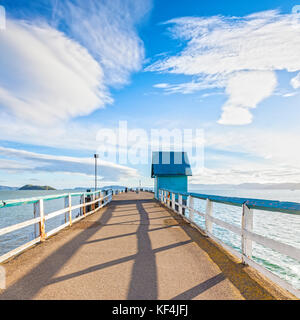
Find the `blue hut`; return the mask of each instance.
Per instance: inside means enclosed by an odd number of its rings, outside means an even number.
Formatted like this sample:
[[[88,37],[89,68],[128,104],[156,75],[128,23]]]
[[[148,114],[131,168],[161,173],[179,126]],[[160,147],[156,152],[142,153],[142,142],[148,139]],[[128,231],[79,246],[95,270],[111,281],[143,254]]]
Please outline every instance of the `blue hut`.
[[[159,189],[163,188],[175,191],[187,192],[188,184],[188,176],[192,176],[192,173],[188,157],[186,152],[175,152],[173,151],[169,152],[160,151],[152,153],[152,158],[151,177],[155,179],[154,182],[154,186],[155,198],[158,199],[159,195]]]

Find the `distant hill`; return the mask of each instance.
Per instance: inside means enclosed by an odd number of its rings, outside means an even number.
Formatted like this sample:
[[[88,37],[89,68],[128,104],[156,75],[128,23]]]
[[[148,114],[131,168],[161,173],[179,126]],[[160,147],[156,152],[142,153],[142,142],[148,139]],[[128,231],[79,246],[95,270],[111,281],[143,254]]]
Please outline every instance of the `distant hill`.
[[[18,189],[20,190],[56,190],[56,189],[49,186],[42,186],[32,185],[28,184],[30,185],[25,185],[22,187]]]
[[[238,185],[230,184],[191,184],[189,185],[190,189],[195,189],[214,190],[235,190],[239,189],[266,190],[300,190],[300,183],[268,183],[264,184],[258,183],[244,183],[242,184],[236,184]]]
[[[90,188],[80,187],[76,187],[72,189],[69,190],[81,191],[85,191]],[[67,188],[66,190],[68,190]]]
[[[125,189],[126,187],[125,186],[113,185],[111,186],[105,186],[101,188],[104,189],[111,189],[109,188],[114,189]]]
[[[3,191],[9,191],[18,190],[18,187],[1,186],[0,184],[0,190]]]

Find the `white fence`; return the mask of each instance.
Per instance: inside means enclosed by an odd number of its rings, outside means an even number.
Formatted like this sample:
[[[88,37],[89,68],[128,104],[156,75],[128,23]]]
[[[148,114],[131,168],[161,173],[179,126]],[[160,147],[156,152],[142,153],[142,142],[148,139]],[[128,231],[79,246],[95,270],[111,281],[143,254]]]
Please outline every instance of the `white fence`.
[[[45,241],[49,237],[67,227],[93,213],[105,206],[112,200],[112,195],[121,193],[124,190],[117,190],[109,189],[107,190],[102,190],[93,192],[79,193],[72,193],[35,198],[2,201],[0,204],[0,210],[3,208],[17,206],[32,203],[33,205],[33,214],[34,218],[23,222],[0,229],[0,236],[4,235],[17,230],[33,225],[39,225],[39,235],[32,240],[0,256],[0,263],[16,255],[37,243]],[[54,200],[60,198],[64,198],[64,208],[45,214],[44,209],[44,202]],[[57,227],[46,233],[45,228],[45,223],[46,221],[63,214],[65,215],[65,223]],[[72,197],[77,197],[80,196],[80,204],[72,205]],[[80,208],[80,214],[74,219],[72,219],[72,211]]]
[[[253,232],[253,209],[282,212],[288,214],[300,215],[300,204],[290,202],[270,201],[266,200],[226,197],[205,195],[194,193],[189,193],[160,189],[159,192],[159,201],[180,215],[186,220],[200,229],[210,237],[245,263],[253,267],[277,284],[300,298],[300,292],[288,283],[276,275],[257,263],[252,258],[252,243],[253,241],[278,252],[300,261],[300,249],[294,247],[266,237]],[[213,216],[213,203],[215,202],[242,207],[242,220],[241,227],[228,223]],[[212,230],[214,224],[216,224],[240,236],[241,236],[241,253],[235,250],[214,236]],[[206,200],[206,208],[205,213],[196,210],[194,206],[194,199]],[[205,230],[202,230],[195,221],[195,215],[202,216],[205,220]],[[184,215],[184,210],[188,210],[189,216]]]

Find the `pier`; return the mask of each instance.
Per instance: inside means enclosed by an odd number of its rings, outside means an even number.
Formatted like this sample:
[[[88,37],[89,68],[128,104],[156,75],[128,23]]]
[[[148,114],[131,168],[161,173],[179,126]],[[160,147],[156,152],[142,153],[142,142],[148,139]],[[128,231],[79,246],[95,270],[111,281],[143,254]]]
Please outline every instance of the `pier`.
[[[91,203],[100,203],[95,208],[91,207],[90,215],[85,209],[88,203],[82,203],[75,208],[84,208],[84,214],[51,234],[45,234],[41,227],[39,241],[23,250],[16,251],[1,264],[6,268],[7,277],[6,290],[0,290],[0,299],[137,299],[169,299],[173,300],[180,299],[245,300],[298,299],[293,294],[272,281],[256,269],[234,255],[197,227],[189,217],[185,215],[193,203],[191,194],[176,194],[166,190],[160,190],[159,201],[149,192],[121,192],[114,195],[107,193],[91,199]],[[64,214],[73,208],[68,207],[54,214]],[[46,220],[41,209],[42,219],[38,216],[34,222]],[[250,250],[249,239],[244,239],[247,250]],[[225,199],[206,199],[206,201],[220,201]],[[185,196],[191,198],[186,202],[182,201]],[[6,228],[2,233],[12,231]],[[71,196],[62,195],[70,200]],[[287,211],[294,208],[288,207]],[[214,223],[218,222],[215,217]]]

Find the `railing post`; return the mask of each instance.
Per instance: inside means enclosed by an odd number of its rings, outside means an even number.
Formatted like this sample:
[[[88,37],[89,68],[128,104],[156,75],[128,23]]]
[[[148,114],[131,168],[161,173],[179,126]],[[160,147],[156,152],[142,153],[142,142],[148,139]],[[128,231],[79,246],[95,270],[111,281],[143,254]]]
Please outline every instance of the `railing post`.
[[[39,214],[39,202],[35,202],[34,205],[34,218],[36,218]],[[34,238],[37,238],[37,235],[38,223],[35,223],[34,226]]]
[[[243,204],[242,219],[242,238],[241,236],[242,242],[242,250],[243,256],[250,258],[252,257],[252,240],[248,238],[245,231],[252,231],[253,229],[253,209],[251,209],[245,204]],[[242,258],[244,264],[245,262],[244,257],[243,259]]]
[[[72,217],[71,202],[71,195],[70,192],[66,198],[65,196],[65,208],[68,208],[68,214],[69,225],[72,226]]]
[[[170,192],[167,192],[167,206],[170,207]]]
[[[183,195],[179,194],[179,202],[178,200],[179,203],[178,208],[179,214],[183,215],[182,214],[183,212],[182,208],[183,210],[182,205],[183,201],[182,200],[182,196]]]
[[[207,199],[206,202],[206,212],[205,221],[206,229],[207,233],[208,233],[212,234],[212,230],[213,224],[210,218],[211,217],[213,216],[213,202],[211,200]]]
[[[172,208],[174,212],[175,210],[175,203],[176,199],[175,201],[176,196],[175,198],[175,193],[172,193]]]
[[[85,199],[85,194],[81,195],[81,203],[83,204],[82,211],[83,215],[86,216],[86,212]]]
[[[191,196],[189,196],[189,217],[191,221],[194,221],[194,198]]]
[[[44,242],[46,238],[45,225],[44,205],[44,203],[43,199],[39,199],[38,204],[38,209],[40,217],[40,221],[39,225],[40,231],[40,241],[43,242]]]
[[[94,211],[95,209],[95,202],[94,202],[96,199],[96,195],[94,192],[91,197],[91,202],[93,202],[91,205],[91,210]]]

